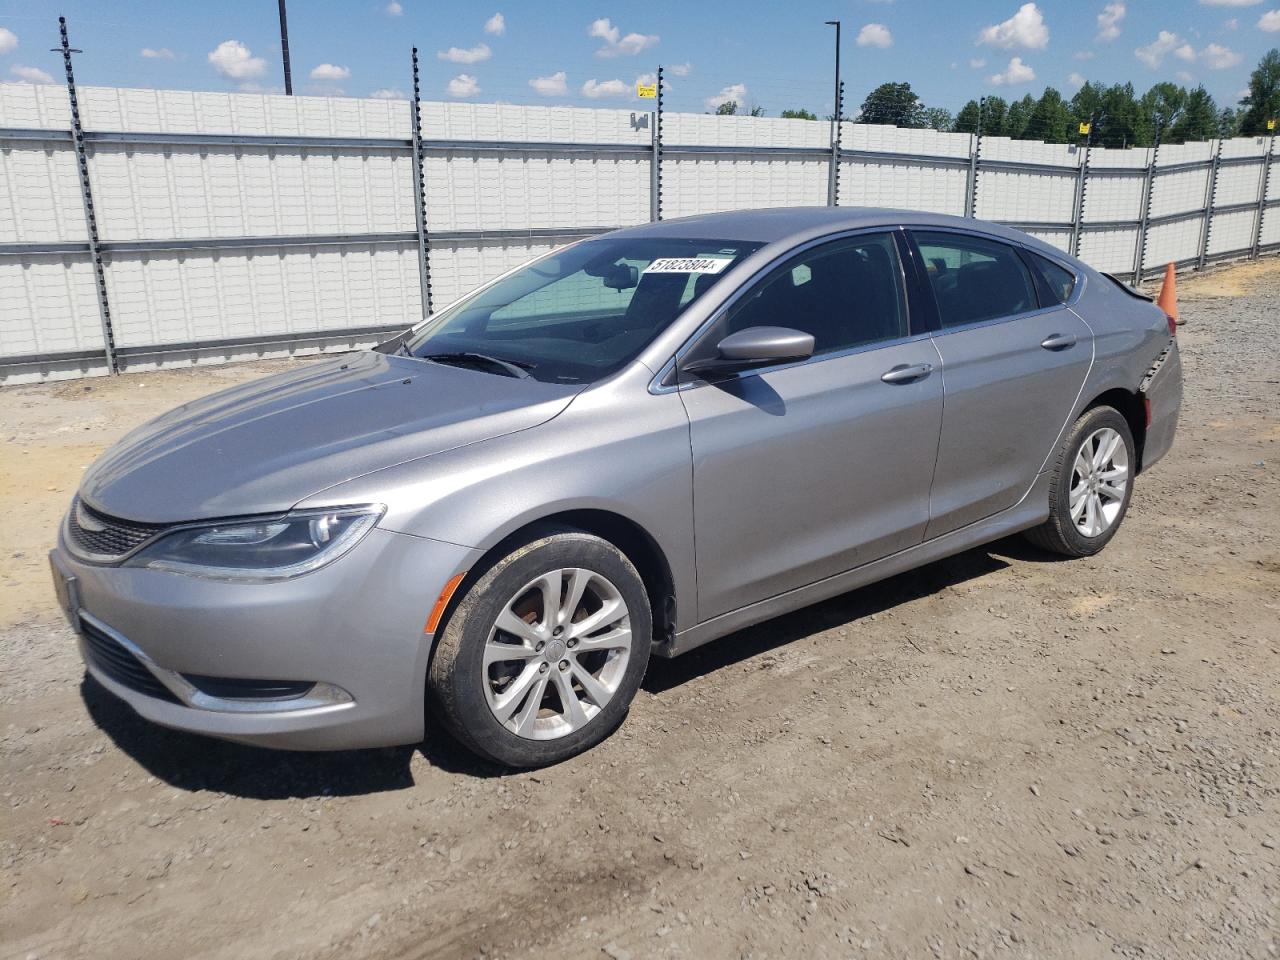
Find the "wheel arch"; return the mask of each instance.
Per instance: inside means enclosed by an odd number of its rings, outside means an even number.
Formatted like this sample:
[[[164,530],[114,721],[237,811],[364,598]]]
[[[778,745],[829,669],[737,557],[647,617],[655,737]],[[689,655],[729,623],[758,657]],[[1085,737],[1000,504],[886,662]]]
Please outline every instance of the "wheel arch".
[[[511,528],[495,532],[490,543],[481,545],[484,552],[470,567],[451,595],[438,624],[436,636],[443,632],[461,598],[496,563],[520,546],[544,534],[547,529],[555,527],[576,529],[604,539],[623,552],[641,575],[649,599],[658,651],[668,646],[675,633],[677,592],[674,576],[666,553],[649,531],[637,521],[616,511],[595,507],[565,509],[515,522]]]
[[[1125,419],[1128,424],[1134,440],[1136,459],[1135,475],[1141,472],[1143,465],[1143,451],[1146,437],[1147,419],[1146,404],[1140,393],[1119,387],[1113,387],[1097,395],[1083,408],[1082,413],[1100,406],[1109,406],[1117,410]]]

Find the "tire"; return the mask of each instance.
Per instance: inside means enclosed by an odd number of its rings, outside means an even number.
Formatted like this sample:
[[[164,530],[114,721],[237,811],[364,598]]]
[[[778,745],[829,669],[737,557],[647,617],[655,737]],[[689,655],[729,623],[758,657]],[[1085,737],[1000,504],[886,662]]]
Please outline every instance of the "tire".
[[[1027,539],[1044,550],[1071,557],[1091,556],[1102,550],[1116,533],[1126,514],[1132,494],[1137,461],[1133,437],[1126,419],[1110,405],[1088,409],[1075,423],[1059,450],[1052,469],[1049,491],[1050,517],[1039,526],[1024,532]],[[1090,445],[1089,463],[1093,465],[1093,476],[1082,476],[1084,445]],[[1116,440],[1113,452],[1108,456],[1097,448],[1101,442],[1109,446]],[[1076,511],[1072,506],[1073,494],[1077,496]],[[1100,466],[1096,463],[1100,456],[1107,456]]]
[[[556,763],[585,751],[608,737],[622,722],[647,668],[652,638],[652,615],[646,589],[636,568],[618,548],[597,536],[568,527],[546,527],[496,562],[471,585],[448,619],[429,668],[428,689],[437,714],[455,737],[475,753],[510,768],[534,768]],[[575,589],[581,599],[569,609]],[[550,615],[546,598],[555,595]]]

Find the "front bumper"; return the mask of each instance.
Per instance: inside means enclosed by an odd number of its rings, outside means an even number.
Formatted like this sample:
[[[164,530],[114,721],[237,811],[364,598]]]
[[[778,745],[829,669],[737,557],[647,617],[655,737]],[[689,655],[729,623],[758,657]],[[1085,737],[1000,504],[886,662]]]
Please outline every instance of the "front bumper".
[[[67,548],[63,533],[50,557],[64,607],[78,633],[82,658],[95,679],[145,718],[176,729],[268,747],[309,750],[345,749],[415,743],[424,735],[425,674],[432,640],[422,629],[441,587],[468,564],[474,550],[456,545],[375,528],[357,547],[325,568],[290,580],[260,584],[223,582],[137,567],[101,566],[78,561]],[[212,696],[188,680],[192,677],[314,683],[301,696],[273,699]]]

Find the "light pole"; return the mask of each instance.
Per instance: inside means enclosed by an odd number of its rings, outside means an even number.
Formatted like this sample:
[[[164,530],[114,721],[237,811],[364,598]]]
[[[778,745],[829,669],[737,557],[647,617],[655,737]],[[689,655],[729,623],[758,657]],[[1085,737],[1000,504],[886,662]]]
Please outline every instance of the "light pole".
[[[292,95],[291,71],[287,27],[286,0],[278,0],[283,65],[284,83],[286,95]]]
[[[828,193],[828,206],[835,206],[837,199],[837,183],[839,156],[839,146],[841,114],[840,46],[841,30],[841,20],[825,21],[825,24],[835,27],[835,65],[833,107],[833,121],[831,141],[832,149],[832,156],[829,174]]]

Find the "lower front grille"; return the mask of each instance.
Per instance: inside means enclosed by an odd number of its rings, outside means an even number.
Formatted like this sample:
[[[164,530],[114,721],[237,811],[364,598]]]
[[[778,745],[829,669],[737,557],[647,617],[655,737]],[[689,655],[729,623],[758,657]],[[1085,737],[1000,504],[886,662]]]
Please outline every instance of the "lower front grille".
[[[87,619],[82,618],[80,623],[86,651],[91,664],[112,680],[131,690],[171,703],[180,702],[137,657],[117,641]]]

